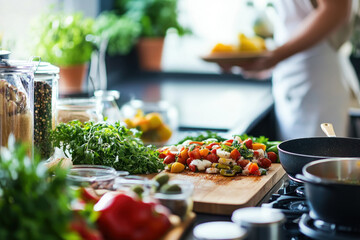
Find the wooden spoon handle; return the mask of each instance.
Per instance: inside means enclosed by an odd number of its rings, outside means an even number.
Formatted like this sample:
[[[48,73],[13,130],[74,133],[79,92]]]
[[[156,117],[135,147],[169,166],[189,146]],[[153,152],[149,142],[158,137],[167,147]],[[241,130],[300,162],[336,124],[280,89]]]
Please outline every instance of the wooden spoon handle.
[[[321,126],[321,128],[325,134],[329,137],[336,137],[336,135],[332,124],[330,123],[322,123]]]

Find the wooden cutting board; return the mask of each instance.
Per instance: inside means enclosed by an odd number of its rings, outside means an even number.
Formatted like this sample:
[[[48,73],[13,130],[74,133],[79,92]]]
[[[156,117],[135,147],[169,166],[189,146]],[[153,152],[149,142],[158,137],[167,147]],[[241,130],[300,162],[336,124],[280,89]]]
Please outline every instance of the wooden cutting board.
[[[183,180],[192,182],[194,185],[193,201],[194,201],[193,211],[196,212],[213,214],[230,215],[236,209],[245,207],[256,206],[271,188],[286,174],[281,164],[272,164],[267,174],[263,176],[245,176],[225,177],[218,174],[214,175],[210,174],[196,172],[196,173],[188,171],[181,173],[170,173],[170,180]]]

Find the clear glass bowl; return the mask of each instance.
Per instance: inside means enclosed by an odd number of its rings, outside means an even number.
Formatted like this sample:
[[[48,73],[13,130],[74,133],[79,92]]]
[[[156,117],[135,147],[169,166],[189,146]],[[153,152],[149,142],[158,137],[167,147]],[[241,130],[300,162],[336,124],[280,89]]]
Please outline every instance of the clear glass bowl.
[[[120,176],[128,175],[128,172],[122,171],[117,171],[112,167],[97,165],[74,165],[69,171],[67,178],[73,186],[90,187],[94,189],[102,189],[113,190],[114,183],[116,178]]]
[[[154,102],[144,102],[140,100],[132,100],[124,105],[121,110],[124,121],[128,128],[137,128],[143,132],[143,134],[141,138],[145,144],[152,144],[156,146],[162,146],[170,141],[175,135],[177,131],[178,127],[178,112],[176,108],[169,103],[164,101]]]
[[[102,121],[103,117],[102,116],[100,107],[97,100],[94,98],[64,98],[58,100],[57,105],[57,123],[62,123],[60,122],[66,123],[73,120],[78,120],[82,122],[93,121],[97,122]]]
[[[170,210],[172,214],[178,215],[180,218],[185,219],[192,210],[193,206],[193,202],[192,198],[194,186],[191,182],[177,180],[173,180],[168,182],[168,184],[175,184],[179,185],[181,189],[181,193],[176,194],[156,193],[154,194],[154,198],[158,200],[159,202]]]

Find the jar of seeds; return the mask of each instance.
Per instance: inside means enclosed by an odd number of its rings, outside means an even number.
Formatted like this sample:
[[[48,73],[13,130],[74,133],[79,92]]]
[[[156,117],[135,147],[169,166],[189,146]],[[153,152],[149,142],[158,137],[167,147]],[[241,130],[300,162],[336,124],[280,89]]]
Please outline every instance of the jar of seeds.
[[[43,159],[48,159],[53,154],[54,150],[51,143],[50,136],[51,130],[55,127],[56,123],[56,104],[58,96],[58,90],[59,68],[50,64],[45,62],[41,62],[35,73],[34,88],[34,145],[40,154]]]

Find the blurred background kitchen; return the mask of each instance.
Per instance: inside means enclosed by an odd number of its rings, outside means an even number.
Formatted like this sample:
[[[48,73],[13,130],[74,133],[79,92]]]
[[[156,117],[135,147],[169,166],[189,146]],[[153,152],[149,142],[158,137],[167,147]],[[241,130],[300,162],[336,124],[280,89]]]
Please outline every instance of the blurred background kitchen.
[[[159,112],[172,132],[170,142],[196,131],[210,130],[225,134],[238,133],[247,133],[251,135],[264,135],[274,140],[277,138],[274,126],[273,99],[271,93],[271,76],[266,76],[261,80],[243,78],[239,69],[234,69],[232,73],[223,73],[218,64],[204,61],[201,57],[208,55],[217,43],[233,44],[237,39],[240,32],[250,37],[257,35],[263,38],[270,50],[273,46],[272,36],[273,22],[277,16],[271,2],[266,0],[243,1],[233,0],[220,1],[192,0],[153,0],[149,1],[133,0],[35,0],[30,3],[25,0],[6,1],[0,0],[0,49],[11,51],[10,59],[28,59],[32,56],[40,56],[42,60],[60,68],[58,109],[65,111],[70,104],[80,104],[74,99],[101,98],[103,106],[108,105],[106,114],[104,109],[100,110],[109,120],[122,119],[129,125],[138,126],[145,132],[150,126],[141,126],[141,117],[146,118],[146,113]],[[348,110],[352,121],[349,127],[349,136],[360,137],[357,119],[359,115],[357,96],[353,95],[352,107]],[[343,50],[348,52],[356,70],[360,70],[356,34],[350,43]],[[71,76],[68,84],[66,74],[76,69],[80,71],[77,77]],[[147,45],[155,55],[148,56],[143,50]],[[159,135],[163,134],[165,140],[168,133],[164,129]],[[114,102],[116,102],[118,114],[114,113]],[[159,139],[150,139],[150,142],[163,142]],[[75,84],[75,78],[79,78],[79,84]],[[150,63],[145,62],[146,58],[150,59]]]

